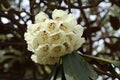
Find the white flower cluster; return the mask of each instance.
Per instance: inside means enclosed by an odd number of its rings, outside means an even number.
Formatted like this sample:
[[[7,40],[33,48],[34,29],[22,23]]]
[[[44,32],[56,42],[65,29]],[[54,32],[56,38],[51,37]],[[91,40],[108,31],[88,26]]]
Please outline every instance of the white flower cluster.
[[[37,63],[44,64],[54,64],[58,62],[61,56],[65,56],[63,55],[68,54],[75,50],[77,50],[84,42],[85,41],[83,37],[82,39],[81,37],[83,33],[83,27],[81,25],[77,24],[77,21],[75,15],[71,13],[69,14],[66,12],[62,10],[59,10],[55,9],[52,13],[52,19],[48,19],[50,18],[43,12],[41,12],[35,16],[35,24],[32,24],[27,27],[27,31],[24,36],[25,36],[25,39],[28,45],[28,50],[34,52],[34,53],[31,57],[32,60]]]

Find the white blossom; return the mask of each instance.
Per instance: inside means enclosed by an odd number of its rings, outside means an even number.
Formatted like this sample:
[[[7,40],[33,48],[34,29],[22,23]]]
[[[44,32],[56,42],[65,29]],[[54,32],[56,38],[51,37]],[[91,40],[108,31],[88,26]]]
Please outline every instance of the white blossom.
[[[41,12],[35,16],[35,23],[43,22],[47,19],[49,19],[47,15],[43,12]]]
[[[52,13],[52,18],[54,19],[49,19],[49,17],[43,12],[38,13],[35,17],[35,24],[32,24],[27,27],[27,31],[24,36],[26,41],[28,45],[28,50],[33,52],[34,53],[31,57],[32,60],[37,63],[44,64],[54,64],[59,62],[60,57],[65,55],[68,54],[72,53],[73,51],[78,49],[84,42],[85,41],[84,38],[81,38],[84,29],[83,28],[81,25],[77,24],[77,20],[74,14],[70,13],[69,15],[66,11],[60,10],[55,9]]]
[[[52,12],[52,16],[53,20],[57,20],[58,21],[64,20],[67,16],[67,12],[62,10],[58,10],[56,9]]]
[[[42,56],[38,54],[37,56],[37,54],[33,54],[31,57],[31,58],[35,63],[44,64],[54,64],[59,62],[59,57],[54,57],[46,56]]]

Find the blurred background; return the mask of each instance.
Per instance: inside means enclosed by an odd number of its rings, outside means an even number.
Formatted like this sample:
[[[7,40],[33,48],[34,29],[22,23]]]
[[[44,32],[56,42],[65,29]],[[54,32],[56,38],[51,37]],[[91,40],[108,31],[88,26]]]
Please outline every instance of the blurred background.
[[[85,29],[83,35],[84,38],[85,36],[86,41],[79,50],[80,51],[84,54],[91,55],[108,59],[116,60],[120,60],[120,0],[0,0],[0,80],[44,80],[48,79],[49,75],[54,67],[55,66],[45,65],[35,64],[35,63],[31,61],[30,57],[32,53],[27,50],[27,46],[25,41],[24,38],[24,34],[26,30],[27,25],[30,24],[34,23],[34,19],[35,15],[41,11],[43,11],[49,15],[50,18],[51,16],[51,12],[55,9],[60,9],[68,11],[69,13],[71,12],[75,14],[77,18],[78,23],[82,25]],[[98,74],[99,75],[98,80],[120,80],[120,69],[119,69],[114,66],[110,64],[103,64],[96,61],[92,61],[88,62],[90,63]]]

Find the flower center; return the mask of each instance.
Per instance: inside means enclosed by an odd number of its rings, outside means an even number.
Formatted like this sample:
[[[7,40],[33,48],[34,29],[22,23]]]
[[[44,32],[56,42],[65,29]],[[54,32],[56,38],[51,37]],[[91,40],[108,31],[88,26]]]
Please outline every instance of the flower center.
[[[41,34],[43,41],[46,41],[48,38],[48,33],[45,31],[44,30],[42,36]]]
[[[55,46],[53,50],[55,51],[53,52],[60,52],[61,50],[61,46],[57,46],[56,47]]]
[[[61,30],[66,31],[67,31],[67,27],[62,24],[61,23],[60,28]]]
[[[54,34],[56,35],[51,36],[53,41],[59,40],[60,39],[60,35],[58,34]]]
[[[55,22],[54,24],[53,22],[49,24],[48,27],[48,31],[53,31],[55,28]]]

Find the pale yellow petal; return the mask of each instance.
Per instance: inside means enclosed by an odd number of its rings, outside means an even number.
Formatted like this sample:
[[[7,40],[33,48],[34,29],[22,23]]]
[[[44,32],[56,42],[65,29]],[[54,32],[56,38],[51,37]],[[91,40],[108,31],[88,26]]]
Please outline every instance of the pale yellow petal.
[[[49,41],[49,32],[44,29],[41,29],[35,36],[35,40],[36,38],[39,45],[42,44],[50,42]]]
[[[77,35],[80,36],[82,36],[84,29],[81,25],[76,25],[74,28],[73,32]]]
[[[76,42],[76,35],[72,32],[67,33],[65,34],[66,38],[66,41],[70,43],[71,45],[71,46],[75,44]]]
[[[64,20],[67,16],[67,12],[62,10],[59,10],[55,9],[52,13],[52,18],[55,20],[59,21]]]
[[[74,14],[69,14],[65,20],[64,19],[64,23],[70,27],[75,27],[73,26],[77,25],[77,20]]]
[[[60,58],[58,57],[45,56],[37,55],[38,54],[33,54],[31,57],[32,60],[37,63],[42,64],[53,64],[58,63]]]
[[[35,17],[35,23],[38,23],[43,22],[47,19],[49,19],[47,15],[43,12],[38,13]]]
[[[55,57],[59,57],[64,55],[65,51],[65,47],[61,44],[52,44],[51,47],[51,56]]]
[[[51,44],[58,43],[63,43],[65,40],[65,36],[63,31],[59,31],[57,32],[53,33],[55,34],[50,34],[50,42]]]
[[[59,30],[58,25],[58,23],[54,20],[49,20],[45,22],[45,29],[51,33],[53,33]]]
[[[66,41],[66,42],[63,43],[63,44],[65,47],[65,53],[63,54],[68,54],[72,52],[73,51],[73,47],[70,43]]]
[[[85,41],[85,39],[83,38],[81,38],[77,40],[74,46],[74,50],[76,50],[81,47],[81,46]]]
[[[50,51],[51,48],[50,48],[49,44],[42,44],[44,45],[39,45],[37,49],[35,49],[35,54],[45,55],[49,55]]]

